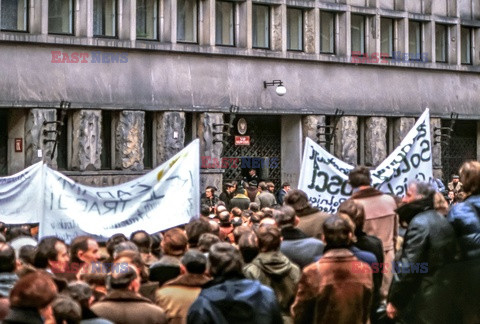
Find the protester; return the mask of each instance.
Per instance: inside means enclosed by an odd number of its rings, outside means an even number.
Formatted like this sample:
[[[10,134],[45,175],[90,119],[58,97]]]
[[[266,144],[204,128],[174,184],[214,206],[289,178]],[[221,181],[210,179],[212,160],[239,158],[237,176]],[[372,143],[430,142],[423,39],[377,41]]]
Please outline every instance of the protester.
[[[205,274],[207,262],[207,258],[199,251],[192,250],[187,252],[182,258],[181,272],[180,276],[164,284],[156,293],[156,304],[165,310],[168,323],[173,324],[179,324],[186,323],[187,314],[190,307],[200,293],[202,286],[212,279]],[[202,234],[205,235],[213,235],[211,234]]]
[[[225,190],[220,194],[219,199],[225,203],[227,207],[227,209],[230,209],[230,200],[233,198],[235,190],[235,186],[231,183],[226,183],[225,186]]]
[[[458,290],[459,304],[461,308],[461,318],[457,318],[458,322],[467,323],[480,323],[480,226],[480,163],[476,161],[469,161],[462,165],[459,172],[461,181],[466,197],[465,201],[459,203],[452,207],[448,214],[447,219],[453,227],[457,236],[461,255],[461,262],[459,262],[457,267],[462,279],[457,286]]]
[[[233,243],[234,240],[233,233],[234,228],[230,220],[230,213],[227,211],[223,211],[218,215],[220,229],[219,236],[219,237],[221,241],[225,241],[231,243]]]
[[[198,248],[198,242],[201,235],[205,233],[210,233],[212,230],[210,223],[206,220],[202,218],[197,219],[193,219],[185,226],[185,230],[188,240],[188,249],[194,249]]]
[[[110,278],[110,285],[111,289],[104,299],[94,304],[90,309],[99,316],[107,319],[117,324],[161,324],[168,323],[163,309],[155,305],[149,300],[138,293],[140,286],[140,279],[137,275],[137,270],[130,264],[126,271],[120,271],[111,273]]]
[[[279,205],[283,205],[285,195],[290,191],[291,187],[289,183],[288,182],[284,182],[282,185],[281,189],[277,191],[276,198],[277,202]]]
[[[82,273],[87,273],[91,272],[92,264],[98,261],[101,257],[98,244],[92,237],[86,236],[77,236],[72,242],[70,246],[71,265],[71,269],[79,269],[76,275],[73,279],[79,279]],[[71,276],[67,279],[72,280]]]
[[[141,230],[132,233],[130,237],[130,241],[134,243],[138,248],[141,255],[143,261],[145,265],[149,266],[159,260],[151,253],[152,244],[152,240],[149,234],[145,230]]]
[[[11,246],[5,243],[0,243],[0,320],[4,319],[8,312],[9,306],[9,295],[11,290],[19,278],[15,273],[16,267],[16,261],[15,252]]]
[[[449,265],[453,263],[456,250],[456,242],[454,230],[445,218],[434,209],[434,198],[435,192],[431,186],[426,183],[413,182],[408,185],[407,192],[403,200],[405,204],[397,210],[401,221],[409,225],[405,236],[401,258],[398,262],[397,273],[391,287],[388,298],[387,315],[391,318],[399,317],[407,323],[454,323],[451,297],[453,292],[453,275],[447,271]],[[428,268],[419,274],[418,269],[422,265]],[[410,271],[416,268],[418,271]]]
[[[275,196],[269,191],[265,182],[261,182],[258,187],[260,188],[260,193],[256,196],[255,201],[260,207],[260,209],[267,207],[271,207],[276,205],[277,203]]]
[[[92,290],[88,284],[82,281],[74,281],[69,283],[67,287],[63,293],[67,295],[77,302],[80,306],[81,310],[81,319],[80,324],[112,324],[112,322],[104,318],[97,316],[90,308],[94,300],[93,294]]]
[[[79,304],[74,300],[70,297],[65,295],[60,295],[53,301],[52,305],[53,315],[57,324],[80,324],[82,317],[81,308]]]
[[[215,194],[216,188],[212,186],[207,186],[204,196],[202,196],[201,200],[201,204],[209,206],[211,214],[212,213],[214,213],[215,207],[215,206],[219,200],[219,199]]]
[[[245,189],[241,188],[238,188],[233,198],[231,199],[230,204],[231,208],[237,207],[241,209],[241,210],[245,210],[249,208],[251,202],[249,197],[248,197]]]
[[[243,262],[239,251],[227,243],[217,243],[211,247],[209,253],[208,272],[214,279],[204,286],[200,294],[188,311],[187,323],[210,323],[225,324],[229,323],[274,324],[282,323],[281,313],[274,293],[271,288],[265,286],[257,281],[244,278],[242,271]]]
[[[459,192],[464,191],[463,186],[463,180],[461,183],[459,175],[452,175],[452,181],[448,183],[447,188],[448,186],[448,190],[450,190],[454,192],[456,194]]]
[[[208,252],[211,246],[216,243],[221,242],[220,238],[218,236],[211,233],[205,233],[200,236],[199,242],[199,246],[198,247],[200,252],[204,254],[206,256],[208,256]],[[189,251],[193,251],[195,250],[191,250]]]
[[[279,210],[274,212],[274,216],[277,226],[281,229],[282,241],[280,247],[280,251],[285,255],[293,262],[303,269],[307,265],[312,263],[317,260],[322,256],[324,248],[324,243],[320,240],[308,236],[299,229],[297,227],[299,220],[298,216],[295,215],[295,210],[289,206],[284,206]]]
[[[247,264],[249,263],[258,255],[259,251],[258,240],[256,235],[254,231],[252,230],[249,232],[244,234],[239,238],[238,243],[238,248],[242,256],[244,263]]]
[[[297,227],[303,232],[310,237],[314,237],[321,240],[322,234],[322,227],[323,223],[330,215],[326,213],[322,212],[317,208],[312,207],[309,201],[307,195],[303,190],[293,189],[288,192],[284,198],[284,204],[291,206],[295,210],[295,214],[299,217],[299,222]]]
[[[358,260],[348,248],[353,235],[351,228],[347,221],[337,216],[332,216],[323,223],[323,232],[326,245],[329,249],[320,260],[306,267],[303,271],[298,287],[296,298],[291,310],[295,323],[369,323],[369,315],[373,289],[372,273],[365,271],[352,271],[359,265],[369,268],[368,265]]]

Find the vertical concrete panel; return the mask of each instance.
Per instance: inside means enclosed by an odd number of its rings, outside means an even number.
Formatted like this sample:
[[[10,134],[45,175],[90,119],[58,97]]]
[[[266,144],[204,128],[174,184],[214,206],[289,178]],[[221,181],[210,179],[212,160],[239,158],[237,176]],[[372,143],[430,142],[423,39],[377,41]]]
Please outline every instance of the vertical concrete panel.
[[[223,149],[223,142],[214,142],[217,140],[223,140],[223,134],[214,134],[214,132],[222,132],[222,126],[215,127],[214,124],[223,124],[224,122],[223,114],[219,113],[203,113],[199,115],[197,127],[198,132],[198,136],[200,140],[200,156],[208,156],[214,159],[220,159]],[[200,185],[202,192],[207,185],[212,185],[221,190],[222,187],[223,169],[202,169],[200,176]]]
[[[366,119],[365,142],[366,140],[365,151],[365,165],[377,167],[387,156],[387,118],[383,117],[372,117]]]
[[[72,169],[81,171],[90,170],[101,170],[101,153],[102,151],[101,128],[102,115],[100,110],[80,110],[73,113],[72,148]]]
[[[434,134],[434,129],[437,127],[441,127],[441,119],[439,118],[431,118],[430,121],[431,132],[432,154],[432,164],[434,173],[434,177],[435,176],[441,179],[442,178],[441,174],[442,164],[441,154],[442,154],[441,146],[440,142],[439,144],[433,144],[435,143]]]
[[[38,151],[42,150],[43,160],[53,167],[56,168],[56,160],[54,156],[53,162],[50,158],[53,148],[53,142],[44,143],[44,140],[52,139],[56,138],[54,134],[43,135],[43,130],[55,130],[57,125],[53,124],[43,125],[44,121],[56,121],[56,109],[31,109],[28,113],[25,123],[25,168],[37,162],[42,161],[42,157],[38,157]]]
[[[411,118],[404,117],[400,118],[399,118],[394,121],[394,128],[393,132],[394,134],[393,139],[393,143],[394,149],[398,146],[399,146],[401,142],[405,137],[408,132],[412,129],[415,123],[415,118]]]
[[[303,138],[307,137],[316,142],[319,140],[321,141],[320,145],[325,148],[326,146],[325,142],[326,138],[324,134],[317,137],[317,133],[325,134],[325,129],[317,129],[318,125],[322,126],[326,126],[325,115],[306,115],[308,116],[303,116],[302,121],[302,132]]]
[[[304,21],[305,26],[304,35],[304,48],[305,52],[311,54],[316,53],[316,21],[317,19],[315,18],[319,16],[319,9],[312,9],[310,10],[306,10],[304,16]]]
[[[286,26],[286,5],[281,5],[279,6],[273,6],[271,10],[272,10],[272,21],[271,26],[272,30],[271,37],[272,37],[271,44],[271,49],[277,51],[282,51],[286,50],[286,30],[281,26]]]
[[[356,165],[358,158],[358,118],[355,116],[347,116],[345,117],[341,117],[337,127],[335,139],[335,155],[342,160],[352,165]]]
[[[156,136],[156,163],[158,165],[166,161],[177,153],[183,149],[185,140],[185,113],[181,112],[160,112],[155,114]]]
[[[301,116],[287,116],[283,115],[281,119],[281,135],[282,139],[281,144],[281,164],[282,168],[281,173],[281,181],[290,183],[292,187],[296,188],[298,185],[298,181],[300,173],[301,163],[303,151],[302,148],[302,120]]]
[[[11,109],[9,115],[8,123],[9,127],[8,134],[8,157],[7,171],[9,175],[19,172],[25,168],[25,123],[26,119],[27,111],[22,109]],[[23,152],[15,152],[15,138],[22,138]]]
[[[143,158],[144,160],[144,150],[143,146],[144,138],[145,112],[141,111],[122,111],[120,114],[115,126],[115,168],[118,169],[135,171],[144,169]]]

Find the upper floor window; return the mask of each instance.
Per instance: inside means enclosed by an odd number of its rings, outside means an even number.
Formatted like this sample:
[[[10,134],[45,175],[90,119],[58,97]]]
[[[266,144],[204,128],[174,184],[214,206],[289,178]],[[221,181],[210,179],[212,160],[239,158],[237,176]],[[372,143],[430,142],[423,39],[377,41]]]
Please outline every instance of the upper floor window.
[[[409,24],[409,60],[413,61],[422,59],[422,26],[421,22],[414,21],[410,21]]]
[[[326,53],[333,54],[335,51],[334,44],[335,46],[335,13],[321,11],[320,14],[320,53]]]
[[[5,0],[1,1],[1,10],[0,8],[1,15],[0,19],[1,25],[1,30],[14,31],[27,31],[28,11],[28,0]]]
[[[303,12],[301,9],[287,8],[287,49],[290,50],[303,51]]]
[[[136,0],[136,37],[139,39],[157,39],[157,29],[158,25],[157,20],[158,7],[157,0]]]
[[[73,0],[48,0],[48,32],[54,34],[73,34]]]
[[[435,44],[436,58],[436,62],[447,62],[448,39],[448,29],[447,25],[435,24]]]
[[[386,54],[390,59],[393,55],[394,48],[393,39],[394,22],[393,19],[387,18],[381,18],[380,21],[380,34],[381,52],[382,56]]]
[[[365,54],[365,16],[351,14],[351,47],[352,53],[355,52],[359,54]]]
[[[270,7],[264,5],[252,4],[252,44],[253,48],[270,48]]]
[[[93,20],[94,25],[93,28],[93,32],[94,36],[99,36],[116,37],[116,0],[94,0],[94,8],[93,13],[94,17]]]
[[[198,7],[197,0],[177,0],[177,42],[197,43],[197,27]]]
[[[227,1],[217,1],[215,9],[216,11],[216,45],[235,46],[234,33],[234,21],[235,3]]]
[[[463,27],[462,25],[461,30],[461,64],[472,64],[472,57],[471,59],[472,51],[472,28],[468,27]]]

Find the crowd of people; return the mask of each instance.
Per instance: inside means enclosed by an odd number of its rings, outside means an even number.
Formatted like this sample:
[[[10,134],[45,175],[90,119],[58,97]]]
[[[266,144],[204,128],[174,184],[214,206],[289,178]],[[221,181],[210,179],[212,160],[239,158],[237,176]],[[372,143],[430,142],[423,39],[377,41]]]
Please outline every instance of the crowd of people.
[[[0,320],[4,323],[91,323],[154,323],[452,323],[480,323],[480,162],[465,162],[453,187],[456,201],[451,203],[428,183],[410,182],[406,194],[401,198],[385,194],[372,187],[369,168],[357,167],[349,173],[349,182],[353,189],[353,195],[340,205],[335,215],[329,215],[312,206],[305,192],[292,188],[285,182],[277,192],[271,182],[258,182],[258,177],[241,184],[227,183],[223,192],[217,197],[215,187],[207,187],[201,206],[201,215],[187,224],[152,234],[142,230],[129,235],[115,234],[105,242],[97,242],[93,237],[80,236],[68,243],[56,237],[45,237],[36,242],[36,226],[0,226]]]

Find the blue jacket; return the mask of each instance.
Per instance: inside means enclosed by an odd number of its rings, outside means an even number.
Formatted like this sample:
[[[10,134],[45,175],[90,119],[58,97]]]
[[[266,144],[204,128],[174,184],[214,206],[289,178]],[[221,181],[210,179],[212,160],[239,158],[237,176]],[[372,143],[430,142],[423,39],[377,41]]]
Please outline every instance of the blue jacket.
[[[282,319],[281,312],[274,293],[272,289],[255,280],[237,278],[224,280],[224,279],[216,278],[205,286],[198,297],[190,308],[187,317],[187,323],[196,324],[208,323],[223,324],[256,324],[275,324],[282,323]]]
[[[285,255],[293,262],[303,269],[303,268],[319,259],[323,254],[324,246],[325,246],[323,242],[315,238],[309,237],[300,230],[293,227],[286,227],[281,230],[283,241],[282,239],[280,250]]]
[[[462,255],[464,259],[475,259],[480,258],[480,195],[476,195],[468,198],[465,201],[453,206],[447,216],[448,220],[455,230],[461,250]]]

